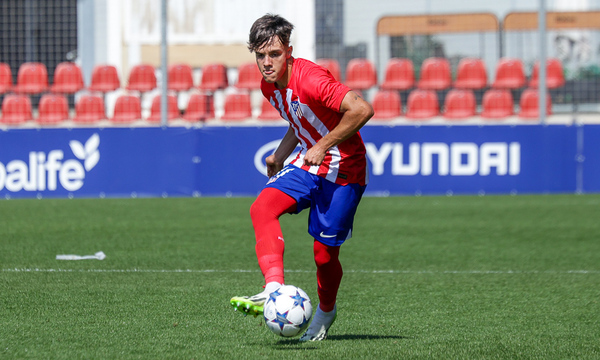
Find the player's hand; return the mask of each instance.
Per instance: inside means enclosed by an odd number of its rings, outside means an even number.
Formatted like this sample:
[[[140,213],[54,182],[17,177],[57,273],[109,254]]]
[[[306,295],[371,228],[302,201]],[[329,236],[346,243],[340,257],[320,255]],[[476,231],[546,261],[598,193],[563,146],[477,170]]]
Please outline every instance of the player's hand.
[[[281,162],[276,161],[276,159],[274,155],[270,155],[265,160],[267,168],[267,175],[269,178],[275,175],[282,169],[284,164]]]
[[[322,163],[324,159],[326,154],[326,150],[321,149],[318,145],[317,143],[316,145],[311,148],[307,151],[305,156],[304,159],[304,165],[313,166],[320,166]]]

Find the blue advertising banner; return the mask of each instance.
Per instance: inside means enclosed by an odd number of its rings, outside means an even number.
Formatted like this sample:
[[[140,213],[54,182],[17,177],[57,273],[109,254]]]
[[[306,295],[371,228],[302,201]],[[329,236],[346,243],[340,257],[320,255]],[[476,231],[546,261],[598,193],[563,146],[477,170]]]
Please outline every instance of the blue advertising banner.
[[[267,182],[264,160],[277,146],[287,128],[281,126],[245,127],[206,126],[195,128],[171,127],[44,129],[13,129],[0,132],[0,198],[89,197],[228,196],[255,196]],[[366,195],[485,194],[585,192],[600,192],[600,125],[570,126],[512,125],[460,126],[385,126],[371,125],[360,130],[367,147],[370,169],[370,181]]]

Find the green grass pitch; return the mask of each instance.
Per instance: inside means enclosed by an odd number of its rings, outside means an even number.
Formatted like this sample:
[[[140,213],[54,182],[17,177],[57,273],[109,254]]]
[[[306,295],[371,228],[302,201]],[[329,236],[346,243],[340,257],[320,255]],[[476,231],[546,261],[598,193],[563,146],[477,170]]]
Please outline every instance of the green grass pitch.
[[[300,343],[295,339],[278,338],[267,330],[261,319],[235,314],[227,301],[231,296],[253,294],[261,290],[262,278],[255,259],[253,233],[248,211],[253,198],[215,198],[20,200],[0,201],[0,359],[339,359],[600,359],[600,195],[542,195],[524,196],[363,198],[356,218],[354,237],[342,247],[341,258],[345,272],[338,298],[338,318],[328,340],[318,343]],[[316,306],[317,300],[311,238],[306,233],[307,213],[281,217],[286,243],[286,282],[305,289]],[[105,260],[56,261],[57,254],[87,255],[105,251]]]

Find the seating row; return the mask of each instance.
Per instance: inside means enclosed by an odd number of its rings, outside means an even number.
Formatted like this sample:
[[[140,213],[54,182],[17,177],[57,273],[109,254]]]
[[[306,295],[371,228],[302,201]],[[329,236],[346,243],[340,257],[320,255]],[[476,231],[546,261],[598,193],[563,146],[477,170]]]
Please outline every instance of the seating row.
[[[96,94],[84,94],[76,101],[74,115],[70,112],[66,95],[61,94],[47,93],[41,96],[37,109],[38,113],[34,120],[31,99],[27,94],[12,94],[6,95],[2,103],[2,115],[0,119],[0,123],[8,125],[20,125],[33,120],[42,125],[57,124],[66,120],[89,124],[108,119],[104,98]],[[214,103],[211,93],[194,93],[189,98],[185,111],[181,112],[178,106],[178,100],[176,95],[168,94],[167,99],[167,120],[181,119],[192,122],[202,121],[215,118]],[[129,94],[123,94],[117,97],[114,107],[113,115],[109,120],[115,123],[125,124],[144,119],[150,122],[160,122],[161,116],[161,98],[160,94],[154,96],[151,103],[150,114],[147,118],[143,116],[140,96]],[[252,117],[252,108],[249,93],[233,93],[226,96],[224,112],[220,120],[244,120]],[[279,114],[267,100],[263,98],[262,109],[257,119],[264,120],[276,120],[281,119]]]
[[[344,83],[355,90],[367,90],[378,86],[383,90],[408,90],[414,88],[430,90],[443,90],[451,88],[466,89],[483,89],[488,87],[488,78],[485,64],[482,59],[474,58],[464,58],[460,60],[456,70],[456,78],[453,82],[450,62],[447,58],[432,57],[424,60],[421,66],[419,78],[417,82],[415,69],[412,60],[404,58],[391,58],[387,63],[383,82],[378,84],[377,75],[374,65],[370,60],[362,58],[351,59],[347,65]],[[535,63],[531,77],[527,80],[523,63],[520,59],[512,58],[501,58],[498,63],[495,70],[495,78],[491,84],[491,88],[518,89],[526,87],[537,88],[539,79],[539,62]],[[562,87],[565,83],[562,64],[558,59],[552,58],[547,60],[547,88],[554,88]],[[339,64],[333,59],[320,59],[316,62],[329,69],[336,79],[341,80]]]
[[[478,115],[475,95],[472,89],[451,89],[445,97],[443,111],[441,111],[437,93],[433,90],[416,89],[410,92],[407,101],[406,117],[413,119],[425,119],[440,116],[450,119],[464,119]],[[483,95],[481,116],[490,119],[500,119],[515,115],[515,105],[511,91],[507,89],[489,89]],[[403,115],[400,96],[397,91],[381,90],[376,93],[372,102],[375,113],[373,118],[381,120],[397,118]],[[535,119],[539,117],[538,103],[539,99],[539,93],[537,89],[528,88],[523,91],[519,100],[519,110],[517,115],[522,118]],[[546,113],[551,114],[552,101],[548,93]]]
[[[469,89],[453,89],[448,92],[443,103],[443,112],[438,99],[438,94],[433,90],[415,89],[409,93],[404,114],[399,91],[381,90],[376,93],[372,102],[375,113],[373,119],[387,120],[405,116],[411,119],[424,119],[440,116],[450,119],[459,119],[478,116],[477,107],[474,91]],[[89,124],[107,119],[103,96],[95,94],[87,94],[80,96],[75,105],[75,112],[71,115],[66,96],[61,94],[47,93],[40,98],[36,120],[38,124],[56,124],[66,120]],[[167,120],[181,119],[191,122],[203,121],[215,118],[214,102],[211,93],[192,93],[183,113],[178,107],[177,95],[168,94],[167,99]],[[515,102],[509,89],[488,89],[483,95],[481,116],[485,118],[500,119],[515,115]],[[18,125],[34,120],[30,96],[22,94],[9,94],[3,99],[0,123],[11,125]],[[219,120],[230,121],[252,119],[253,113],[249,92],[229,93],[225,98],[224,111]],[[116,100],[111,121],[115,123],[127,124],[143,119],[140,95],[122,94]],[[538,118],[538,90],[529,88],[522,92],[519,102],[519,118]],[[280,114],[267,100],[263,98],[258,120],[280,120]],[[151,122],[161,122],[161,95],[155,95],[151,102],[150,115],[144,119]],[[552,100],[548,94],[547,99],[547,114],[551,113]]]
[[[95,66],[92,73],[91,83],[89,87],[85,87],[81,70],[77,64],[70,62],[63,62],[57,65],[53,78],[53,85],[49,85],[48,73],[47,68],[43,63],[35,62],[27,62],[20,65],[17,77],[17,84],[13,86],[11,69],[6,63],[0,63],[0,94],[11,92],[23,94],[40,94],[48,91],[56,93],[73,94],[83,90],[104,93],[114,91],[121,88],[121,80],[115,66],[104,64]],[[194,85],[192,67],[186,64],[173,64],[168,67],[168,89],[174,91],[187,91],[193,88],[208,91],[213,91],[227,88],[229,84],[227,76],[227,69],[224,64],[216,63],[202,67],[202,78],[198,86]],[[142,92],[147,92],[157,88],[157,80],[154,66],[146,64],[138,64],[131,69],[127,81],[126,90]],[[260,85],[261,75],[255,63],[245,63],[238,68],[238,79],[235,87],[239,89],[257,89]]]
[[[433,90],[442,90],[451,88],[466,89],[483,89],[489,86],[486,67],[482,59],[474,58],[464,58],[460,60],[456,73],[456,79],[452,82],[451,67],[448,59],[434,57],[423,60],[418,81],[412,60],[404,58],[392,58],[387,63],[383,82],[378,84],[377,74],[373,62],[364,58],[357,58],[349,61],[343,81],[348,86],[358,91],[367,90],[377,86],[383,90],[408,90],[414,88]],[[13,87],[10,67],[4,63],[0,63],[0,94],[10,92],[29,94],[38,94],[48,91],[58,93],[71,94],[86,89],[81,70],[75,63],[65,62],[58,64],[54,73],[52,86],[49,85],[47,68],[43,63],[27,62],[20,66],[17,78],[17,84]],[[168,67],[168,89],[174,91],[187,91],[194,88],[207,91],[214,91],[230,87],[225,64],[215,63],[203,67],[200,83],[195,86],[193,78],[193,69],[188,64],[173,64]],[[494,81],[490,84],[492,88],[518,89],[526,87],[537,88],[539,75],[539,62],[535,63],[530,80],[526,79],[523,61],[515,58],[501,58],[497,64]],[[87,90],[104,93],[121,89],[121,81],[115,66],[100,63],[93,70],[91,83]],[[146,92],[157,89],[157,80],[154,67],[147,64],[138,64],[131,69],[127,81],[126,90]],[[261,75],[254,63],[244,63],[238,67],[238,75],[235,88],[249,90],[259,89]],[[547,62],[547,86],[552,89],[563,86],[565,82],[562,65],[558,59],[550,58]],[[336,79],[341,80],[340,67],[335,59],[319,59],[315,61],[329,70]]]

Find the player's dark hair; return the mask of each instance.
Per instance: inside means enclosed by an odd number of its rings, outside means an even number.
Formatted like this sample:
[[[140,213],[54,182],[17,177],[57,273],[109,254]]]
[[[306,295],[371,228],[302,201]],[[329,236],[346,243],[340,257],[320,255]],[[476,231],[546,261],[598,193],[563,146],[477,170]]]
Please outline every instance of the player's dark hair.
[[[255,21],[251,28],[248,43],[248,49],[252,52],[257,51],[271,41],[274,37],[278,37],[283,45],[288,46],[289,44],[290,36],[294,26],[284,18],[278,15],[272,14],[266,14]]]

